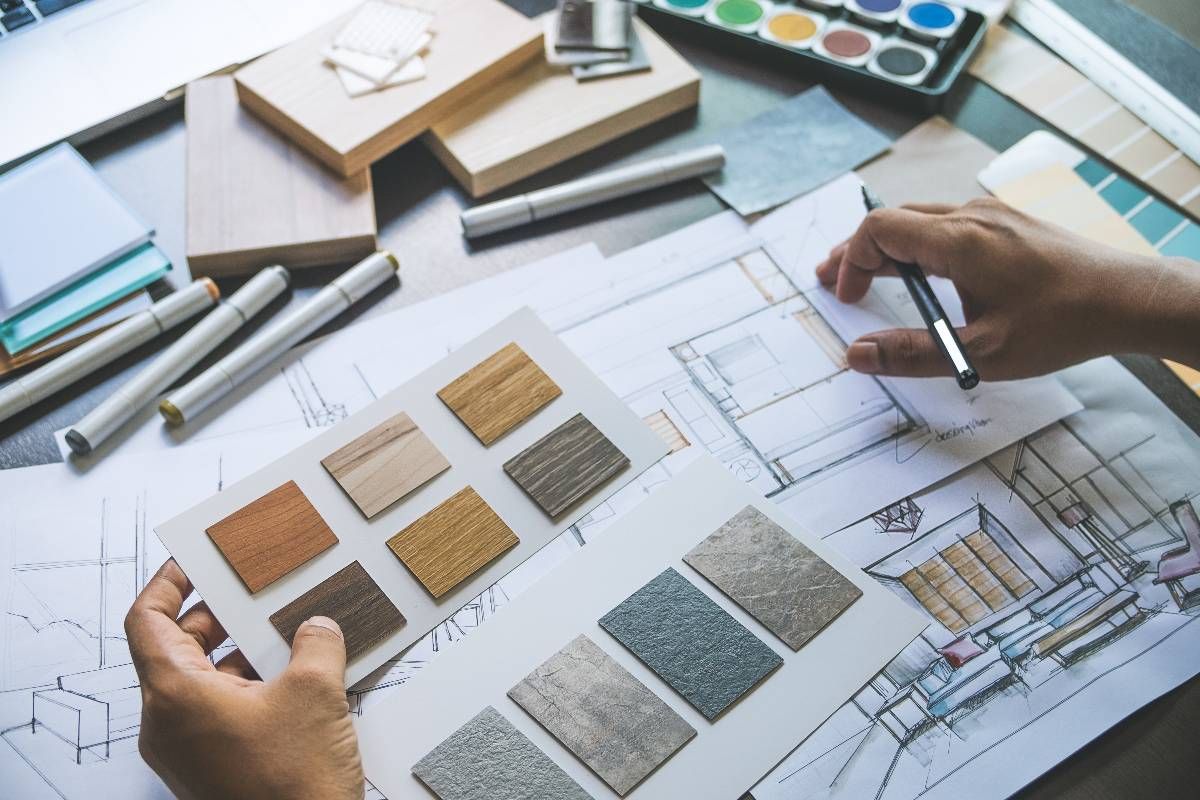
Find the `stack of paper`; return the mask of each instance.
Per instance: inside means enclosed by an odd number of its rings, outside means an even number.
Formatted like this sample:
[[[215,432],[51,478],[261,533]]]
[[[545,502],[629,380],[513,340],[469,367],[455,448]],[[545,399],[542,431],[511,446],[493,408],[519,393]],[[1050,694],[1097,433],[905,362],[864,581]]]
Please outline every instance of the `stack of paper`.
[[[426,74],[424,61],[420,54],[426,50],[434,38],[429,29],[434,15],[425,11],[381,0],[370,0],[363,4],[324,52],[327,61],[336,71],[348,94],[355,97],[389,87],[422,79]]]

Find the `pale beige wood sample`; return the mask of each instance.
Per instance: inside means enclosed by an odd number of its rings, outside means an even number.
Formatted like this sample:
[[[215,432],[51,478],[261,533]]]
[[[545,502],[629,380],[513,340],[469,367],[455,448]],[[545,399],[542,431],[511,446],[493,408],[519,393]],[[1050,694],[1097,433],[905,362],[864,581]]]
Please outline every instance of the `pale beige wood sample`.
[[[324,63],[323,51],[348,19],[348,14],[235,72],[241,103],[342,175],[353,175],[417,136],[475,94],[485,90],[542,52],[542,34],[537,24],[497,0],[406,0],[406,5],[427,9],[435,15],[430,28],[435,35],[426,55],[427,78],[353,98],[348,96],[334,70]]]
[[[436,394],[476,436],[487,447],[560,395],[562,391],[519,346],[511,342],[494,354],[460,376]]]
[[[320,461],[367,518],[371,518],[396,501],[413,491],[450,467],[450,463],[427,436],[420,430],[407,414],[400,413],[353,440]]]
[[[345,178],[334,173],[240,107],[232,77],[222,76],[198,80],[188,85],[185,103],[187,135],[187,258],[193,275],[221,276],[250,273],[272,263],[292,268],[359,260],[377,249],[375,212],[370,170],[364,170]]]
[[[423,140],[461,185],[474,197],[484,195],[699,103],[700,74],[646,24],[635,18],[634,25],[653,68],[649,71],[578,83],[569,70],[552,66],[540,57],[434,124]]]

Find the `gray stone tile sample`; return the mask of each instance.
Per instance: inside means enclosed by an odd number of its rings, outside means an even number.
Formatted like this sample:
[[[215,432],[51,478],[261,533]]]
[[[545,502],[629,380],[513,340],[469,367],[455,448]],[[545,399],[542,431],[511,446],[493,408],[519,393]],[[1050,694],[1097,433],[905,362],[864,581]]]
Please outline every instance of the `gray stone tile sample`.
[[[512,688],[507,694],[622,797],[696,735],[695,729],[585,635],[580,635]]]
[[[425,756],[412,767],[412,772],[443,800],[593,800],[590,796],[543,752],[493,707],[488,706]]]
[[[685,555],[683,560],[711,582],[796,652],[863,595],[857,586],[755,507],[747,506]]]
[[[697,709],[707,720],[712,720],[784,662],[780,656],[675,570],[668,568],[603,617],[598,623]]]

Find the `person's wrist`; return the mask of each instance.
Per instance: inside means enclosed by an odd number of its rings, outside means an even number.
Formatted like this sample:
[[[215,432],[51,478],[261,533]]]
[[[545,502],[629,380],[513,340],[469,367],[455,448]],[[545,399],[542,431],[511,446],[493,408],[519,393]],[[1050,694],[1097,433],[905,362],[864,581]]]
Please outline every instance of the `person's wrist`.
[[[1114,352],[1137,353],[1176,360],[1194,366],[1200,365],[1200,264],[1180,258],[1140,258],[1125,269],[1126,280],[1112,280],[1105,292],[1116,340],[1108,350]]]

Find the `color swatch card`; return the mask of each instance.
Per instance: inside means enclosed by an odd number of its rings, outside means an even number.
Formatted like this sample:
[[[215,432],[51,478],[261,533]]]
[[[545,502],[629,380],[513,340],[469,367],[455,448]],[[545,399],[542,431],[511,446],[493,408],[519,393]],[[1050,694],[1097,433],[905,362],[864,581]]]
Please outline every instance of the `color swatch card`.
[[[155,529],[260,676],[276,676],[288,662],[291,636],[304,620],[320,613],[342,625],[349,651],[348,687],[413,643],[667,453],[667,445],[600,382],[528,309],[514,314],[424,372],[311,441]],[[529,464],[548,479],[530,478]]]
[[[741,796],[924,629],[923,618],[707,455],[690,464],[610,525],[602,536],[513,599],[501,613],[433,661],[357,721],[366,777],[391,800],[478,800],[500,798],[735,798]],[[714,570],[709,555],[726,546],[738,551],[730,563]],[[537,791],[529,790],[530,775],[541,776]]]

